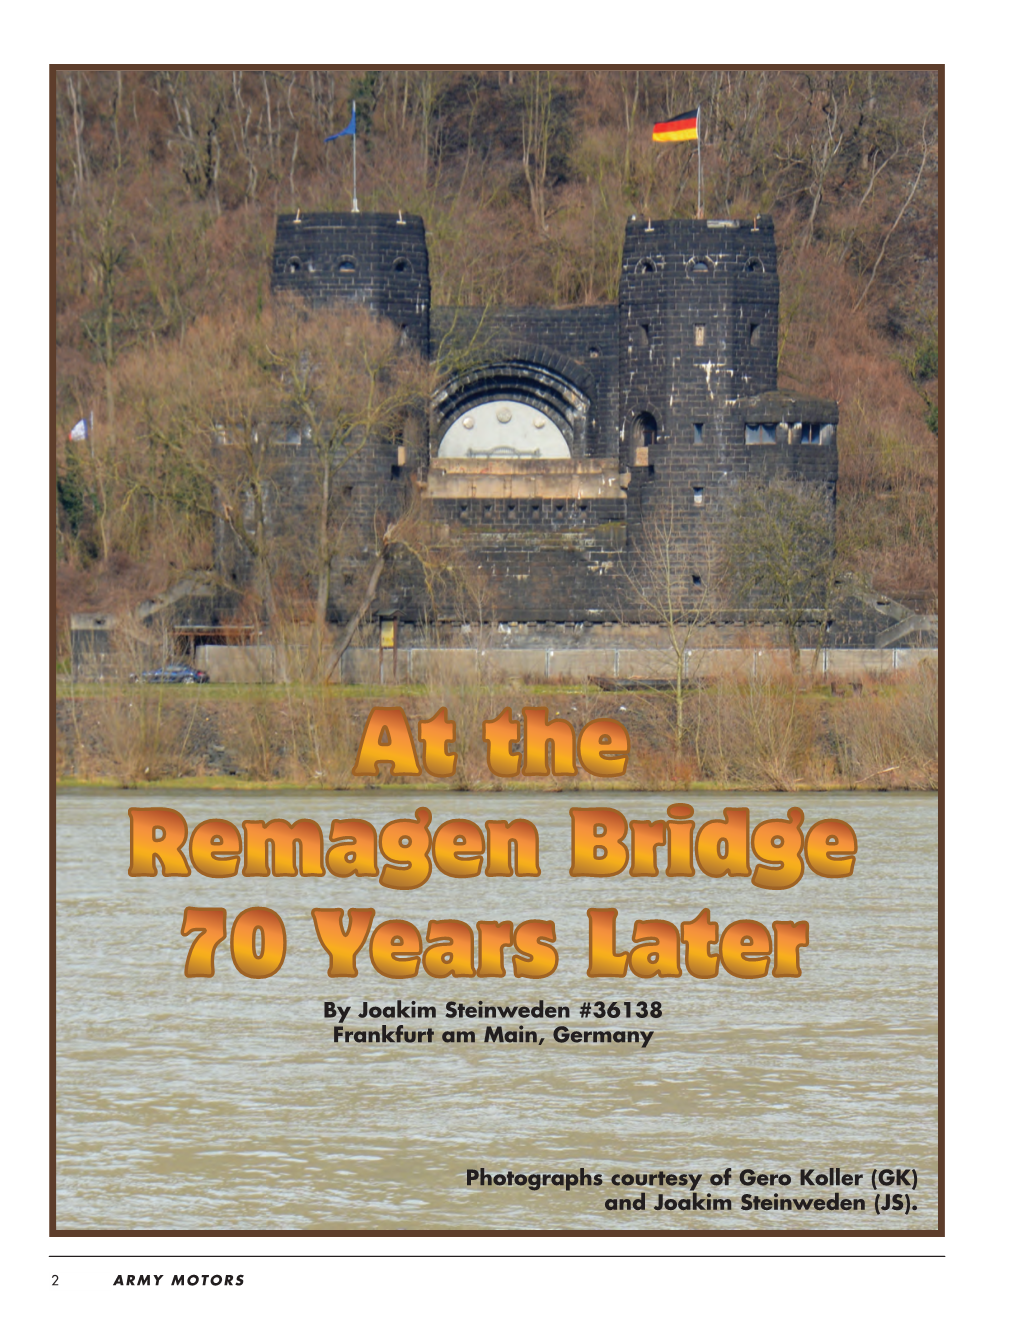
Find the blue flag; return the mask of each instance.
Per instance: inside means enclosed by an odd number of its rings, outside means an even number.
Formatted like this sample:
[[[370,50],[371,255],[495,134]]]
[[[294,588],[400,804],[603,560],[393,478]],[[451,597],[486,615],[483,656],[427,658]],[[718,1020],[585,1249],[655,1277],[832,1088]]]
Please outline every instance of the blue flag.
[[[329,142],[344,136],[356,136],[356,106],[352,111],[350,122],[344,130],[327,137],[324,141]]]

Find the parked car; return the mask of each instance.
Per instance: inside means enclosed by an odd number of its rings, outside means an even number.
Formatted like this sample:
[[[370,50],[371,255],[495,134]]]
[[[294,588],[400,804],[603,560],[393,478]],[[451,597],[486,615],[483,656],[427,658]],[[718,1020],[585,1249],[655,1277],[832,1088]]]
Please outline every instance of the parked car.
[[[144,672],[138,681],[163,684],[176,683],[195,684],[209,682],[209,675],[206,671],[183,665],[175,665]]]

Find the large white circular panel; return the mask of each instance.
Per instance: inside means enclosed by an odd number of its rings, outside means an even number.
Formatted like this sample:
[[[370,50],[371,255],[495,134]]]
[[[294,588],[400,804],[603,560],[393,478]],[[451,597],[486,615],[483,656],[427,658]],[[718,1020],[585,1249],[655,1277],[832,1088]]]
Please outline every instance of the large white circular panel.
[[[498,401],[481,404],[455,418],[446,430],[439,448],[439,456],[537,460],[545,458],[569,458],[571,454],[566,440],[557,425],[549,416],[530,405],[516,401]]]

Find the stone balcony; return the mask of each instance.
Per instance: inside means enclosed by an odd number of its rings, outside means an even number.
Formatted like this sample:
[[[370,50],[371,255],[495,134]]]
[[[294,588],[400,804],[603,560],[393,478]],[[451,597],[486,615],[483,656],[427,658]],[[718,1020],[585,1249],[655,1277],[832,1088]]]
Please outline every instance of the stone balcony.
[[[623,497],[629,481],[629,472],[621,475],[616,458],[550,459],[533,460],[518,458],[484,457],[443,457],[434,459],[430,466],[426,492],[431,499],[546,499],[591,500]]]

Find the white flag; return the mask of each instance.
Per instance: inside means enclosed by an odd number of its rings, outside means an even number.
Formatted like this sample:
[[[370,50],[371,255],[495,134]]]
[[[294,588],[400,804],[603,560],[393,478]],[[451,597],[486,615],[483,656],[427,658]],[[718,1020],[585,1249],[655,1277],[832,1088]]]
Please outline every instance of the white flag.
[[[75,424],[69,434],[69,441],[84,441],[88,439],[89,428],[87,420],[83,417]]]

